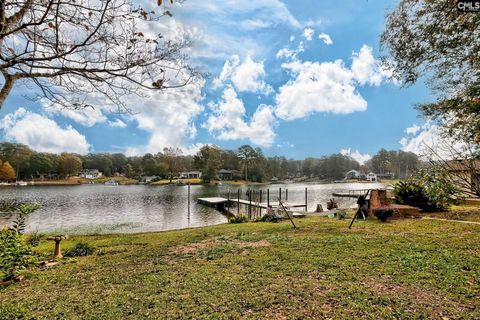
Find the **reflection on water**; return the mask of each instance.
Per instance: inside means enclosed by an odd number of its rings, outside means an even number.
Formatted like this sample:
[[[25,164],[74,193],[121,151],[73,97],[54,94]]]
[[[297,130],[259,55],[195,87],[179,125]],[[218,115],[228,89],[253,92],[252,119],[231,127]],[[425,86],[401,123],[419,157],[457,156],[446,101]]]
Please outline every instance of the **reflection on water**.
[[[140,185],[124,186],[82,185],[80,186],[43,186],[21,187],[5,187],[0,189],[0,199],[35,202],[41,203],[42,207],[28,218],[28,231],[82,233],[104,233],[137,232],[169,230],[218,224],[227,222],[227,218],[218,211],[196,204],[196,199],[202,197],[226,197],[229,192],[232,198],[236,197],[237,190],[240,190],[241,198],[246,198],[246,186],[231,186],[227,185],[211,186],[191,186],[190,216],[188,213],[187,186],[148,186]],[[277,200],[279,188],[282,188],[282,199],[286,198],[284,189],[288,189],[288,201],[294,203],[304,203],[305,186],[308,188],[308,200],[309,210],[315,210],[316,204],[321,203],[324,207],[333,192],[338,192],[382,186],[378,184],[351,183],[353,184],[300,184],[257,186],[250,187],[255,190],[263,190],[270,189],[271,200]],[[340,207],[346,207],[354,204],[355,200],[343,198],[338,198]],[[12,217],[3,213],[0,217],[0,225],[4,225],[10,222]]]

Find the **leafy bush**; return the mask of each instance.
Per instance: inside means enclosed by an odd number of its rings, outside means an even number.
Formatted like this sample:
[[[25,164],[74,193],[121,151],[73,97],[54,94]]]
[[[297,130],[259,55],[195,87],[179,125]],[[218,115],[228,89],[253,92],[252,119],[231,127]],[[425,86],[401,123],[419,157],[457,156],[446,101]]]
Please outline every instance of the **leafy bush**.
[[[239,215],[238,215],[229,219],[229,222],[234,224],[248,222],[248,220],[247,216],[241,214]]]
[[[73,257],[86,256],[92,255],[94,253],[95,249],[93,246],[88,243],[84,242],[78,242],[74,247],[65,254],[65,256]]]
[[[438,169],[431,169],[427,170],[423,169],[418,172],[406,181],[401,181],[396,184],[394,188],[395,198],[396,202],[400,204],[405,204],[417,207],[425,211],[431,212],[438,211],[443,211],[456,201],[455,196],[458,192],[455,184],[451,181],[446,172]]]
[[[0,231],[0,271],[4,279],[11,279],[17,276],[30,264],[34,263],[34,259],[32,255],[32,248],[24,241],[23,236],[14,229],[4,229]]]
[[[29,215],[33,212],[40,208],[40,204],[36,203],[23,203],[25,204],[20,204],[15,208],[18,213],[16,220],[13,221],[13,227],[17,232],[18,233],[23,234],[26,228],[26,220]]]
[[[392,209],[375,209],[374,211],[374,215],[380,220],[383,222],[386,222],[388,218],[392,217],[394,212],[393,211]]]

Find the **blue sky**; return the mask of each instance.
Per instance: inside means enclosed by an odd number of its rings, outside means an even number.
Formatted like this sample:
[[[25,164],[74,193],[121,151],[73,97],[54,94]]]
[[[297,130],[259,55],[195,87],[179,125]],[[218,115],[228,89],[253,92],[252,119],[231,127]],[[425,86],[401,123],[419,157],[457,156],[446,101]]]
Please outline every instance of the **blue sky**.
[[[194,43],[189,52],[191,63],[207,74],[206,79],[197,85],[160,96],[156,95],[142,99],[137,97],[127,100],[135,115],[118,115],[99,105],[94,111],[76,112],[50,108],[24,98],[29,89],[17,86],[0,112],[0,131],[2,140],[24,143],[37,150],[52,152],[69,151],[82,153],[93,152],[125,152],[130,155],[161,151],[165,146],[178,146],[186,153],[194,153],[203,143],[234,149],[245,143],[261,147],[266,155],[284,155],[290,158],[301,159],[310,156],[316,157],[339,152],[349,153],[362,162],[382,148],[416,151],[421,141],[432,137],[432,125],[424,122],[413,108],[414,104],[433,100],[423,82],[408,88],[402,88],[389,77],[391,71],[379,66],[379,38],[384,26],[384,15],[395,5],[393,1],[368,1],[364,0],[336,1],[302,0],[217,1],[213,0],[200,1],[188,0],[181,6],[171,7],[174,17],[162,22],[161,30],[168,30],[168,36],[188,35]],[[147,5],[154,5],[154,1],[146,1]]]

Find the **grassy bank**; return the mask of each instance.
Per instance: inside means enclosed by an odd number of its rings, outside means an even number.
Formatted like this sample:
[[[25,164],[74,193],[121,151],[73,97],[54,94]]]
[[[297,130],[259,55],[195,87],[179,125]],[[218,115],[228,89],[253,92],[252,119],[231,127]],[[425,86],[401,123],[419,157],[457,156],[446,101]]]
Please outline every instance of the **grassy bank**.
[[[376,221],[357,222],[352,230],[347,229],[348,221],[339,221],[326,218],[309,218],[297,221],[299,229],[293,230],[289,222],[274,223],[251,223],[236,225],[222,225],[196,229],[149,234],[76,237],[65,242],[65,250],[78,241],[86,241],[100,249],[101,254],[63,261],[61,265],[43,270],[33,269],[25,281],[0,289],[0,318],[23,314],[25,318],[46,319],[58,318],[73,319],[145,319],[186,318],[233,319],[240,318],[263,319],[331,318],[406,319],[423,318],[480,319],[480,226],[432,220],[414,220],[396,221],[383,224]],[[43,242],[36,250],[40,253],[52,252],[52,242]]]

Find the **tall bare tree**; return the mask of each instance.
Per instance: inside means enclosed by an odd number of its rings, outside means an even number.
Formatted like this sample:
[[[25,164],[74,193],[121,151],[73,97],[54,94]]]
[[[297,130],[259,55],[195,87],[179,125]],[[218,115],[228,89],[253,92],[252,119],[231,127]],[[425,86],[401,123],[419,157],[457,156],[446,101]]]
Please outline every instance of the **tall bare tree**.
[[[123,95],[141,94],[141,89],[162,90],[184,86],[192,82],[196,75],[188,65],[182,49],[189,45],[189,39],[172,40],[168,35],[150,31],[155,29],[164,17],[172,14],[163,6],[158,8],[160,12],[148,11],[140,7],[134,7],[126,0],[1,0],[0,5],[0,71],[3,77],[0,81],[0,109],[4,104],[6,99],[14,86],[21,84],[26,85],[30,88],[37,87],[33,97],[65,107],[75,109],[90,107],[89,96],[101,94],[111,103],[121,108],[127,107],[122,100]]]

